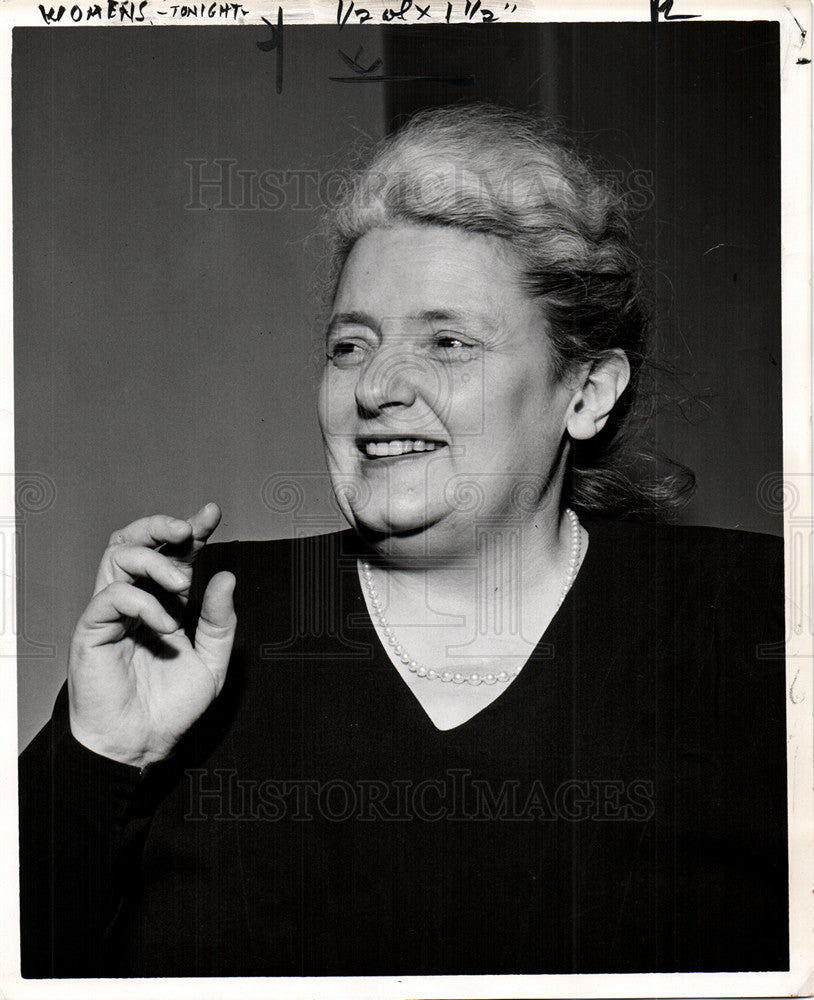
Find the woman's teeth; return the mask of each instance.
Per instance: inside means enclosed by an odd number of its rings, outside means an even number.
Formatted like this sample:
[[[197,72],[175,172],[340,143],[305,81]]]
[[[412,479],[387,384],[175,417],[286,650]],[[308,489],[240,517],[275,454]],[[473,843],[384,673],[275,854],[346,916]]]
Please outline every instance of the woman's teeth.
[[[366,442],[365,451],[368,457],[379,457],[396,456],[412,452],[435,451],[436,443],[432,441],[418,440],[393,440],[386,442]]]

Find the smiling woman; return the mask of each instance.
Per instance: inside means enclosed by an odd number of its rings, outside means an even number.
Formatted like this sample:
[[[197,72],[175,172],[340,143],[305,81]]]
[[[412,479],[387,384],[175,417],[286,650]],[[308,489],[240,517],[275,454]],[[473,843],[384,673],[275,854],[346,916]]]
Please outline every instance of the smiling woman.
[[[531,117],[479,105],[424,113],[382,144],[333,215],[336,272],[318,414],[334,491],[351,529],[339,534],[277,542],[207,544],[221,515],[211,503],[187,521],[154,515],[113,534],[90,602],[73,635],[67,685],[50,722],[22,757],[23,950],[25,975],[362,975],[770,970],[787,967],[784,681],[781,661],[761,656],[782,641],[782,550],[777,538],[629,520],[676,506],[691,487],[688,477],[642,481],[621,448],[646,349],[638,263],[620,201],[554,133]]]
[[[553,614],[571,543],[559,505],[567,456],[566,437],[590,436],[600,429],[628,381],[629,365],[623,352],[610,353],[593,367],[590,379],[566,381],[557,378],[544,307],[521,287],[518,261],[498,238],[436,225],[403,224],[371,230],[358,240],[343,266],[327,342],[328,363],[323,378],[319,409],[329,467],[345,517],[378,554],[391,590],[388,601],[408,649],[442,678],[507,676],[530,656]],[[394,653],[395,663],[434,722],[442,729],[465,721],[502,693],[488,682],[476,692],[422,684],[413,660]],[[518,577],[511,580],[509,567],[479,575],[479,592],[457,607],[448,599],[455,592],[460,603],[461,577],[472,587],[470,565],[496,534],[507,542],[509,533],[518,552],[525,553]],[[502,615],[478,612],[491,587],[498,603],[524,607],[523,628],[502,629]],[[476,518],[455,499],[462,487],[479,493]],[[518,484],[529,484],[538,497],[517,507]],[[425,583],[416,591],[411,569],[420,555]],[[469,644],[474,618],[478,640]]]

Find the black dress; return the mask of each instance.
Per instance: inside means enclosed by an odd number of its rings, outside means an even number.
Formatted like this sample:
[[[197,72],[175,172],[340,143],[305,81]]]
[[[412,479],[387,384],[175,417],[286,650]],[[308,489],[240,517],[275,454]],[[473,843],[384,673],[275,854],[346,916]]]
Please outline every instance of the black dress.
[[[301,976],[782,970],[788,968],[782,545],[778,539],[729,531],[591,521],[589,550],[574,586],[521,674],[495,702],[457,729],[437,731],[390,663],[368,619],[356,572],[356,540],[350,532],[307,540],[207,545],[199,561],[195,593],[216,570],[230,568],[237,576],[238,637],[224,692],[169,760],[141,772],[86,751],[69,734],[64,690],[51,720],[22,756],[20,769],[23,976]]]

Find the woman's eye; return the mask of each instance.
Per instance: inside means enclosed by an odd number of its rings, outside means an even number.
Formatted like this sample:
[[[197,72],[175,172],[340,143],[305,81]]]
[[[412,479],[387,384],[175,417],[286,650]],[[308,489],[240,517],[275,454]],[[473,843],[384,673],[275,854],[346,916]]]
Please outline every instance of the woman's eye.
[[[350,367],[358,364],[363,361],[365,354],[365,346],[359,342],[353,341],[339,341],[329,345],[327,352],[328,359],[337,367]]]
[[[459,360],[470,360],[473,355],[473,346],[453,333],[440,333],[435,336],[434,341],[434,345],[437,351],[445,358]]]

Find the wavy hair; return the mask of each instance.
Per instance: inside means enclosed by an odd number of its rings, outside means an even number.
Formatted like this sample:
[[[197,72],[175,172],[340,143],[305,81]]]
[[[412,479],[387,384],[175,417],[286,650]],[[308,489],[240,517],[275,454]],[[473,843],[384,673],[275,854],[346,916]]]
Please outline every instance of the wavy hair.
[[[544,306],[549,322],[555,374],[559,378],[602,359],[609,351],[620,349],[628,356],[632,376],[603,430],[589,441],[572,441],[564,501],[583,511],[624,516],[654,515],[682,506],[694,491],[694,475],[674,461],[672,474],[653,477],[644,471],[656,458],[634,434],[636,405],[647,355],[648,323],[643,301],[642,262],[633,245],[631,227],[622,195],[581,157],[558,128],[530,114],[483,103],[423,110],[379,144],[365,164],[358,168],[329,216],[333,292],[354,242],[371,229],[403,223],[441,225],[500,238],[510,247],[519,264],[521,285]]]

